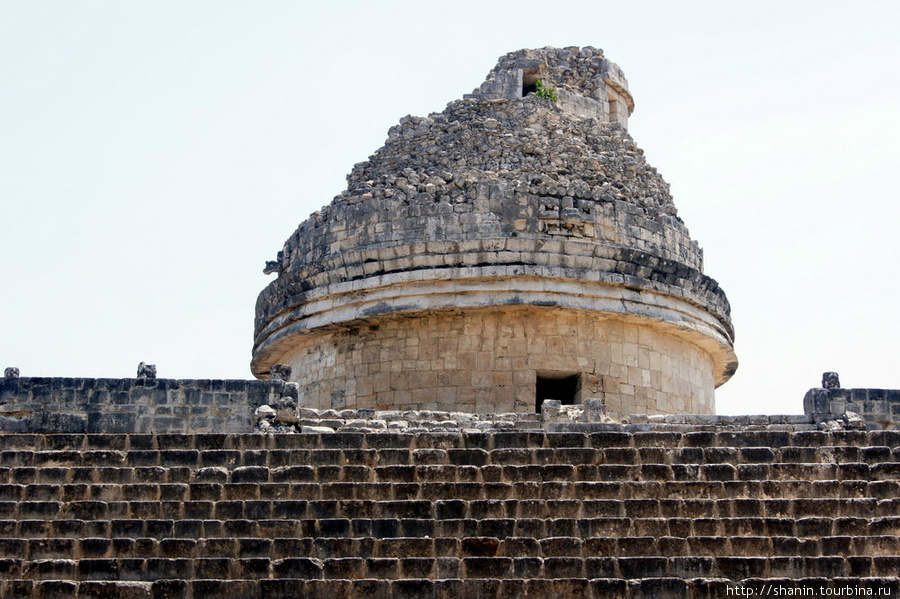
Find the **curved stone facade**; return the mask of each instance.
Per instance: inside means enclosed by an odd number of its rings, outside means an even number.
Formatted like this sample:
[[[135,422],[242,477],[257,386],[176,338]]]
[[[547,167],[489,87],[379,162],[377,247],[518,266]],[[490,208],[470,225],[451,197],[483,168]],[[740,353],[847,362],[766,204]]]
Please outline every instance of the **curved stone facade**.
[[[405,117],[390,133],[385,146],[350,172],[347,190],[300,225],[268,268],[279,275],[258,297],[253,373],[264,378],[274,363],[290,363],[311,407],[395,407],[511,411],[535,407],[543,373],[577,375],[576,391],[565,390],[565,401],[602,396],[613,411],[662,413],[713,412],[713,388],[727,380],[736,369],[728,302],[717,283],[702,273],[702,253],[678,217],[667,186],[624,129],[634,104],[620,69],[595,49],[540,49],[507,54],[476,92],[425,118]],[[565,355],[570,368],[543,365],[561,358],[525,342],[529,358],[515,367],[486,366],[468,370],[479,382],[460,385],[430,381],[452,378],[455,364],[466,350],[444,342],[437,358],[409,359],[395,340],[439,339],[486,317],[501,331],[532,326],[529,319],[561,326],[579,321]],[[593,343],[634,326],[652,340],[651,354],[668,357],[669,369],[653,368],[629,342],[591,355]],[[558,93],[556,102],[528,92],[537,77]],[[513,334],[498,332],[489,339],[494,347],[523,344]],[[360,357],[366,353],[382,355],[376,364]],[[476,331],[465,345],[488,339]],[[385,373],[399,375],[385,388]]]
[[[591,397],[604,397],[608,414],[617,419],[632,413],[713,413],[712,360],[704,350],[680,335],[677,327],[662,327],[650,319],[612,317],[601,313],[538,306],[442,311],[437,313],[383,319],[376,325],[362,326],[304,338],[285,358],[301,387],[309,390],[306,400],[310,406],[341,408],[373,407],[379,410],[414,410],[425,409],[483,413],[535,411],[537,378],[560,379],[578,377],[573,396],[574,404]]]

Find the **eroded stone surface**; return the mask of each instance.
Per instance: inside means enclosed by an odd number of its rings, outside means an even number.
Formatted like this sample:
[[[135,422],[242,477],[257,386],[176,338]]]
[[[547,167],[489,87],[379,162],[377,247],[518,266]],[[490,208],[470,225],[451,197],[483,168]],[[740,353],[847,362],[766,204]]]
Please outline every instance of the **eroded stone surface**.
[[[719,597],[758,594],[799,595],[812,586],[823,596],[847,596],[846,588],[872,590],[871,596],[893,596],[900,588],[896,575],[900,561],[898,484],[900,433],[888,431],[780,431],[712,426],[702,431],[625,430],[559,433],[529,430],[477,432],[330,432],[312,425],[299,435],[171,435],[37,434],[0,436],[4,465],[0,472],[4,535],[0,540],[0,594],[4,597],[98,597],[196,599],[200,597],[549,597],[572,598]]]
[[[289,364],[310,408],[438,409],[495,412],[536,410],[539,378],[578,380],[567,401],[598,396],[615,412],[713,413],[713,388],[727,380],[736,369],[728,302],[716,283],[702,273],[702,253],[678,217],[667,185],[624,129],[633,104],[623,73],[594,47],[519,51],[503,57],[479,89],[429,117],[403,117],[374,156],[352,168],[346,190],[300,225],[278,254],[277,279],[258,296],[253,372],[264,378],[275,363]],[[538,79],[559,93],[557,102],[535,96],[529,87]]]

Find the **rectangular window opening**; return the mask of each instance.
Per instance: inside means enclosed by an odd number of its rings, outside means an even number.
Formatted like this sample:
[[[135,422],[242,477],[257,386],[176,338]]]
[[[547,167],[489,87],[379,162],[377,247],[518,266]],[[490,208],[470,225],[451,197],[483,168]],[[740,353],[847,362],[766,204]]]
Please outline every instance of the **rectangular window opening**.
[[[522,70],[522,88],[521,97],[525,97],[530,93],[536,92],[536,83],[540,78],[540,71],[536,68],[527,68]]]
[[[536,374],[536,396],[535,411],[540,412],[543,401],[547,399],[559,400],[564,405],[572,405],[578,403],[578,398],[581,385],[581,377],[579,373],[542,371]]]

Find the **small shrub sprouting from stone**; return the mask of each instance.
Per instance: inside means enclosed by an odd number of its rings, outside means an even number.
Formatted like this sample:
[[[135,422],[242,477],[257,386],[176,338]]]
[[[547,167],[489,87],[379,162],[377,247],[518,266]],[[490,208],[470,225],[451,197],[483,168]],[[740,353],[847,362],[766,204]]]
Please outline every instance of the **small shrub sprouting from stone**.
[[[558,95],[555,89],[549,86],[545,86],[541,80],[537,80],[535,83],[536,88],[535,92],[534,92],[536,96],[555,102],[558,100]]]

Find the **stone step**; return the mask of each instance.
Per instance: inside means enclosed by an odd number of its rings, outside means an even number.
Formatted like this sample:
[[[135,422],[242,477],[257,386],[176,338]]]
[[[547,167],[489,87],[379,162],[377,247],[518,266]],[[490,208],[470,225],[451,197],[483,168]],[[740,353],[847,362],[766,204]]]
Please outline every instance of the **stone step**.
[[[121,514],[105,513],[94,519],[0,519],[0,536],[26,538],[62,537],[66,538],[108,536],[112,538],[166,538],[174,536],[190,538],[257,536],[268,538],[295,536],[360,537],[375,535],[388,537],[407,536],[495,536],[503,538],[510,536],[552,537],[569,536],[584,538],[599,536],[710,536],[728,537],[751,536],[792,536],[807,537],[892,535],[900,533],[900,517],[873,514],[873,518],[841,517],[760,517],[636,518],[624,517],[568,518],[538,517],[534,518],[468,517],[464,509],[452,510],[438,506],[438,517],[348,518],[323,516],[318,518],[245,518],[221,519],[193,519],[147,511],[134,511],[128,516],[117,518]]]
[[[884,536],[900,534],[900,520],[895,511],[875,509],[860,517],[847,516],[833,517],[721,517],[717,516],[688,518],[603,516],[589,517],[552,517],[560,514],[529,516],[526,510],[519,510],[519,517],[503,517],[498,511],[473,509],[464,502],[437,503],[434,516],[430,507],[415,503],[409,509],[396,505],[372,517],[352,518],[323,511],[316,517],[295,518],[288,510],[268,518],[237,502],[224,510],[206,505],[205,514],[189,512],[187,503],[184,511],[179,511],[180,503],[169,513],[160,513],[156,508],[165,504],[150,504],[154,509],[133,509],[128,513],[107,508],[125,504],[100,504],[90,510],[72,511],[73,518],[29,518],[0,520],[0,538],[91,538],[98,537],[121,538],[188,538],[321,536],[330,537],[467,536],[527,536],[537,538],[567,536],[582,538],[635,536],[778,537]]]
[[[218,451],[237,450],[247,453],[255,451],[330,449],[440,449],[518,449],[523,448],[550,449],[587,448],[598,449],[621,448],[698,448],[702,449],[719,448],[771,448],[778,451],[793,448],[841,448],[850,455],[874,447],[894,449],[900,446],[900,431],[800,431],[722,430],[715,427],[704,430],[674,432],[640,431],[633,432],[611,431],[588,433],[546,433],[541,431],[479,432],[372,433],[292,434],[274,435],[238,434],[5,434],[0,441],[0,451],[156,451],[177,450]]]
[[[137,558],[227,558],[232,557],[278,559],[302,556],[320,559],[364,557],[389,558],[527,557],[542,558],[570,557],[587,559],[602,556],[613,558],[658,557],[678,560],[687,557],[806,557],[899,556],[897,535],[805,537],[780,536],[714,537],[695,536],[685,537],[624,535],[620,538],[602,537],[398,537],[280,537],[154,538],[150,537],[114,538],[97,537],[77,539],[51,537],[38,539],[8,538],[0,539],[0,555],[7,560],[43,560]]]
[[[249,520],[306,519],[463,519],[508,518],[514,519],[661,518],[677,521],[705,519],[790,518],[798,521],[810,518],[850,519],[897,518],[900,500],[870,497],[765,499],[661,498],[646,496],[640,499],[541,499],[543,488],[538,487],[529,499],[490,499],[468,498],[464,488],[453,487],[429,499],[411,498],[382,500],[364,499],[263,499],[258,487],[237,489],[218,487],[131,485],[95,485],[76,493],[64,488],[39,494],[26,485],[21,493],[8,493],[0,503],[0,520],[102,520],[125,519]],[[91,499],[55,500],[55,494],[71,497],[91,496]],[[9,500],[23,494],[42,498],[38,500]],[[398,494],[395,489],[382,489],[387,496]],[[282,489],[287,496],[297,489]],[[201,498],[188,501],[187,496]]]
[[[900,554],[900,432],[801,433],[720,431],[550,434],[535,431],[486,434],[133,435],[0,435],[0,593],[0,597],[207,597],[348,596],[476,596],[553,596],[720,596],[727,581],[850,578],[897,576]],[[114,578],[130,577],[135,584],[116,586]]]
[[[696,577],[692,578],[660,577],[628,580],[615,578],[570,579],[512,578],[499,581],[487,578],[430,580],[426,579],[381,580],[377,579],[288,579],[233,580],[211,579],[193,580],[173,579],[144,583],[119,581],[19,580],[0,581],[0,595],[7,597],[70,597],[104,599],[294,599],[298,597],[322,599],[335,597],[381,599],[449,599],[455,597],[577,597],[587,599],[614,597],[629,599],[744,596],[774,595],[776,589],[784,596],[819,596],[822,589],[828,589],[832,595],[837,595],[836,589],[871,590],[871,596],[895,596],[900,590],[900,580],[890,575],[882,577],[843,578],[839,577],[779,578],[748,578],[737,584],[730,579]]]
[[[272,469],[302,465],[311,468],[348,464],[373,468],[398,465],[409,466],[521,466],[564,465],[573,466],[594,464],[643,467],[644,474],[671,478],[680,472],[673,467],[688,465],[716,467],[726,465],[778,466],[775,471],[789,469],[791,464],[816,464],[820,466],[853,465],[858,468],[890,465],[900,462],[900,446],[829,447],[807,446],[773,447],[741,447],[721,446],[699,447],[558,447],[524,446],[488,449],[476,447],[440,448],[354,448],[258,449],[254,450],[173,448],[169,449],[8,449],[0,451],[0,461],[5,467],[70,468],[137,467],[243,468],[264,467]]]
[[[498,491],[508,494],[535,484],[563,489],[564,484],[577,485],[608,495],[622,490],[614,485],[623,485],[625,492],[651,492],[655,489],[691,491],[691,487],[713,493],[723,493],[759,490],[776,492],[788,482],[796,485],[791,491],[811,495],[810,487],[822,487],[819,493],[834,493],[828,486],[859,486],[863,480],[869,485],[895,491],[900,487],[900,462],[869,465],[860,463],[830,464],[786,463],[733,465],[662,465],[558,464],[510,466],[425,466],[399,465],[370,467],[357,465],[305,466],[287,466],[273,469],[263,466],[228,468],[156,467],[25,467],[0,468],[0,497],[32,498],[21,487],[26,486],[40,497],[67,491],[67,496],[92,491],[98,485],[125,486],[126,493],[154,496],[165,492],[176,498],[186,490],[172,485],[216,485],[239,491],[247,485],[266,486],[270,494],[295,488],[306,491],[306,498],[318,498],[315,489],[322,488],[321,497],[331,485],[344,492],[352,486],[415,484],[427,487],[430,493],[441,492],[441,485],[495,485]]]
[[[419,579],[435,580],[461,578],[468,579],[573,579],[618,578],[632,580],[669,577],[684,579],[701,578],[716,578],[734,581],[759,578],[895,577],[900,563],[898,556],[789,557],[706,556],[671,558],[649,556],[631,557],[527,557],[478,556],[474,557],[383,557],[319,558],[293,557],[279,559],[257,558],[149,558],[0,560],[5,580],[115,581],[148,582],[171,579],[197,580],[210,579],[232,580],[263,579],[378,579],[382,580]]]
[[[169,502],[270,501],[333,501],[337,500],[380,501],[514,500],[575,501],[615,500],[668,501],[661,509],[671,509],[675,501],[685,501],[685,508],[693,509],[687,502],[706,512],[703,501],[732,502],[733,509],[755,509],[754,502],[764,502],[759,509],[779,509],[772,500],[818,500],[825,509],[829,509],[825,500],[839,500],[843,506],[853,501],[890,501],[900,496],[900,481],[887,481],[858,479],[840,480],[698,481],[595,480],[576,477],[570,479],[508,482],[497,478],[464,482],[401,480],[381,482],[248,482],[240,483],[190,482],[191,472],[185,472],[186,482],[148,482],[144,473],[117,468],[129,475],[116,482],[105,476],[100,483],[95,478],[87,482],[57,484],[21,479],[14,483],[0,484],[0,517],[11,509],[8,504],[16,502],[70,504],[94,501],[113,503],[146,501]],[[166,473],[170,480],[179,473],[170,471]]]

